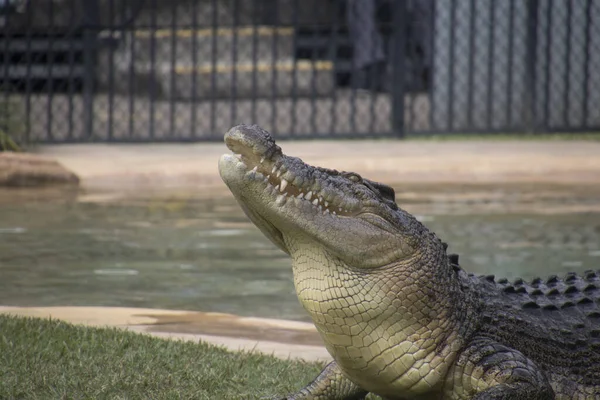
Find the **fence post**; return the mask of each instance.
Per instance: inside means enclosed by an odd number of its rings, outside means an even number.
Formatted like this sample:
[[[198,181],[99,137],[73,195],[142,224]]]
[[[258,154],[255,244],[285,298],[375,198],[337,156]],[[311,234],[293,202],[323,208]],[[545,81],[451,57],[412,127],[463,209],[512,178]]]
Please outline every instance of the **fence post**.
[[[82,16],[84,69],[83,74],[83,108],[84,138],[90,139],[93,133],[93,129],[94,107],[93,108],[96,75],[97,53],[97,31],[99,24],[99,13],[98,0],[81,0],[83,16]]]
[[[406,25],[407,7],[406,0],[393,0],[392,19],[392,29],[390,62],[392,75],[391,78],[392,83],[391,90],[392,107],[391,118],[392,133],[401,138],[405,136],[404,125],[404,103],[406,83]]]
[[[525,101],[525,124],[530,133],[536,133],[537,127],[536,98],[536,81],[537,45],[538,39],[537,35],[538,21],[538,0],[527,0],[527,12],[526,61],[526,88],[525,92],[526,96]]]

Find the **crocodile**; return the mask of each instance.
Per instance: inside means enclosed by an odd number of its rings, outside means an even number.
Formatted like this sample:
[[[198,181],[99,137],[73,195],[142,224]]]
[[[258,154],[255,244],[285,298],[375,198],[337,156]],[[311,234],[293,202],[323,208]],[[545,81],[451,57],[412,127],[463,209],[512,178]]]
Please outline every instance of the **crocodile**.
[[[327,365],[315,380],[286,399],[362,399],[370,393],[392,399],[600,399],[600,270],[528,281],[497,279],[492,275],[482,276],[467,273],[458,264],[458,256],[447,253],[447,245],[413,216],[399,207],[391,187],[362,177],[358,174],[311,166],[298,158],[285,155],[268,132],[255,125],[238,125],[225,133],[225,144],[232,151],[219,159],[220,175],[250,220],[278,247],[291,257],[295,289],[299,301],[310,315],[333,361]]]

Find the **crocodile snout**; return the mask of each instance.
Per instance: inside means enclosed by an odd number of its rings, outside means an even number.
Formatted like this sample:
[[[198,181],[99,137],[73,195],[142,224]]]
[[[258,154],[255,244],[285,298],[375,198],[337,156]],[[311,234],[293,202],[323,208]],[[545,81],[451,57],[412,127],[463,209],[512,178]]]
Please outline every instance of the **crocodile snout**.
[[[256,162],[260,160],[261,164],[266,159],[274,161],[282,155],[281,148],[277,146],[274,140],[269,133],[257,125],[246,125],[242,124],[231,128],[225,135],[225,142],[228,148],[235,153],[252,160]]]

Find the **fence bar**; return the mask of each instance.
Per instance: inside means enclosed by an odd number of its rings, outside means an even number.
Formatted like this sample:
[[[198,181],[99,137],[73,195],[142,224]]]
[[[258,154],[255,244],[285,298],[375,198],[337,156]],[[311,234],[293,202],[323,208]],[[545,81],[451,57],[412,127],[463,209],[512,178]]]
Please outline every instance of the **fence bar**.
[[[569,78],[571,70],[571,36],[572,14],[572,3],[570,0],[566,2],[567,12],[566,21],[565,48],[566,46],[565,65],[563,79],[565,83],[563,98],[563,117],[562,126],[566,127],[570,125],[569,111],[570,95],[570,80]]]
[[[488,44],[488,66],[486,98],[486,129],[492,129],[493,102],[493,94],[494,90],[493,83],[494,79],[495,49],[495,2],[491,1],[490,4],[490,18]]]
[[[544,85],[544,94],[543,105],[544,111],[543,122],[545,129],[548,129],[550,122],[550,94],[552,63],[552,54],[551,50],[553,25],[552,25],[553,17],[552,19],[553,0],[547,0],[546,7],[546,23],[545,40],[546,44],[544,58],[544,74],[545,78]]]
[[[447,129],[451,131],[454,130],[454,94],[455,56],[455,47],[456,37],[455,33],[456,19],[456,0],[450,0],[450,29],[449,58],[448,88],[447,118]]]
[[[526,66],[526,96],[525,119],[528,130],[534,134],[537,130],[536,101],[536,75],[537,48],[538,40],[537,36],[538,16],[538,11],[539,5],[538,0],[527,0],[527,43]]]
[[[150,70],[149,95],[150,99],[149,110],[149,136],[151,139],[155,137],[155,125],[156,121],[155,114],[156,84],[157,83],[156,66],[156,42],[157,20],[157,0],[150,0],[151,13],[150,20]]]
[[[291,102],[291,112],[290,135],[294,137],[297,133],[297,107],[298,93],[297,89],[298,81],[297,71],[298,65],[298,58],[294,57],[293,61],[292,72]],[[294,0],[292,4],[293,9],[292,22],[292,26],[294,30],[293,44],[293,48],[296,49],[298,45],[298,30],[299,26],[298,21],[298,0]],[[334,15],[334,22],[336,18]]]
[[[435,30],[436,24],[437,0],[430,0],[432,9],[430,13],[431,15],[431,20],[429,21],[431,28],[430,41],[431,57],[430,74],[429,72],[430,86],[428,96],[429,103],[430,103],[428,119],[429,125],[429,130],[435,130],[436,122],[434,118],[436,110],[436,103],[437,102],[433,101],[434,95],[434,88],[436,87],[437,81],[434,71],[436,63],[435,41],[435,37],[437,34]]]
[[[319,72],[316,68],[316,63],[317,51],[312,51],[311,57],[311,61],[310,104],[310,125],[312,133],[317,131],[316,120],[316,111],[317,113],[316,104],[316,76]],[[317,3],[317,0],[313,0],[312,8],[314,20],[316,21],[319,8]],[[317,31],[321,29],[319,25],[315,24],[312,30],[312,37],[315,42],[318,40],[317,35]]]
[[[356,78],[358,74],[356,62],[356,59],[353,55],[351,63],[351,73],[350,77],[351,81],[350,83],[351,87],[350,98],[350,117],[349,115],[350,123],[350,131],[356,131],[356,100],[357,80]],[[347,8],[349,5],[347,3]]]
[[[115,37],[114,10],[114,0],[109,0],[108,4],[109,34],[110,35],[109,39],[111,48],[109,52],[108,79],[109,92],[108,95],[108,125],[107,129],[108,141],[113,141],[114,101],[114,51],[112,51],[112,42]]]
[[[251,122],[256,124],[257,120],[257,75],[258,53],[258,42],[259,4],[259,0],[253,0],[252,3],[253,18],[252,21],[253,25],[252,30],[252,57],[251,96]]]
[[[212,12],[211,39],[211,69],[210,80],[211,78],[210,87],[211,96],[210,103],[211,108],[210,111],[210,129],[212,135],[216,134],[216,115],[217,107],[216,98],[217,78],[218,74],[217,67],[218,45],[217,41],[218,33],[219,4],[218,0],[212,0],[211,4]],[[191,105],[196,109],[196,98]],[[194,70],[195,72],[197,68],[195,65]]]
[[[174,137],[175,133],[175,128],[176,102],[174,98],[181,89],[176,87],[177,63],[176,64],[177,56],[177,36],[178,32],[177,25],[177,2],[171,2],[171,22],[170,31],[171,37],[170,44],[171,48],[170,55],[170,84],[171,98],[169,104],[169,129],[168,136]]]
[[[83,115],[85,136],[88,140],[92,139],[94,118],[94,105],[97,52],[97,33],[95,30],[99,24],[99,7],[98,0],[81,0],[84,15],[83,34],[83,54],[84,59],[83,82],[83,99],[84,107]]]
[[[415,130],[416,110],[415,94],[411,93],[406,93],[404,98],[408,98],[408,124],[405,120],[405,130],[411,131],[411,132]],[[406,103],[405,106],[406,108]]]
[[[591,22],[591,10],[592,0],[587,0],[585,7],[585,25],[584,48],[584,75],[582,81],[583,102],[582,119],[582,125],[588,125],[589,100],[590,102],[588,89],[590,72],[590,54]]]
[[[405,137],[404,122],[404,102],[406,83],[406,61],[405,57],[406,39],[406,19],[407,7],[406,0],[396,0],[393,2],[392,19],[392,24],[395,28],[392,37],[391,65],[393,66],[392,73],[392,111],[391,115],[392,121],[392,132],[398,137]]]
[[[331,99],[330,112],[330,123],[329,130],[331,135],[335,134],[337,130],[337,106],[338,100],[336,87],[337,81],[337,72],[335,67],[338,63],[338,53],[340,22],[342,11],[341,5],[343,0],[334,0],[332,31],[331,32],[331,41],[329,49],[329,55],[328,59],[333,63],[335,69],[331,72],[334,84],[331,87],[329,94]]]
[[[31,5],[27,4],[26,21],[27,27],[25,32],[26,48],[25,62],[26,62],[25,92],[25,142],[30,144],[31,138],[31,107],[32,85],[32,78],[31,73],[33,61],[32,54],[32,30],[31,26],[32,20],[32,13],[30,9]],[[6,59],[4,62],[8,62]]]
[[[67,119],[67,136],[68,140],[73,140],[74,120],[73,121],[74,114],[74,103],[73,99],[75,94],[74,74],[75,60],[75,53],[74,55],[76,38],[79,33],[72,28],[69,34],[64,37],[69,39],[68,53],[67,58],[69,75],[67,85],[67,100],[68,104]],[[75,8],[71,6],[70,15],[70,20],[75,22]]]
[[[515,32],[514,31],[514,20],[515,16],[514,9],[514,0],[509,0],[509,9],[508,42],[507,55],[508,59],[507,64],[508,68],[507,73],[506,100],[506,120],[505,124],[508,126],[512,126],[512,109],[513,87],[513,71],[514,65],[513,61],[514,43]]]
[[[0,20],[3,24],[2,35],[3,51],[2,62],[4,63],[3,68],[3,78],[2,85],[0,88],[3,94],[3,102],[0,106],[0,133],[6,133],[10,135],[14,133],[11,128],[11,108],[10,103],[11,81],[9,77],[9,69],[10,61],[9,44],[13,36],[13,35],[9,28],[11,23],[9,14],[7,12],[4,16],[0,15]]]
[[[232,0],[233,11],[233,21],[232,44],[232,65],[231,88],[230,113],[231,125],[238,123],[236,111],[237,109],[237,70],[238,58],[237,60],[238,52],[238,38],[239,16],[239,4],[238,0]]]
[[[380,61],[376,59],[377,48],[374,44],[370,49],[370,59],[375,62],[365,71],[370,75],[365,83],[369,90],[369,117],[368,132],[374,132],[375,128],[374,124],[376,111],[375,107],[375,103],[377,96],[377,94],[380,90],[380,81],[384,78],[379,75],[383,72],[379,68]],[[378,10],[374,10],[374,14],[378,14]],[[380,44],[383,48],[383,43]]]
[[[476,13],[476,0],[470,0],[469,29],[469,54],[468,65],[469,65],[467,97],[467,126],[473,126],[473,100],[475,88],[474,87],[474,78],[475,72],[474,68],[475,64],[475,54],[476,50],[475,43],[475,39],[476,33],[475,29]]]
[[[9,44],[13,36],[13,35],[9,28],[11,23],[10,16],[7,12],[5,15],[0,15],[0,22],[3,23],[2,30],[3,56],[2,55],[3,69],[3,80],[0,89],[3,95],[3,103],[0,104],[0,133],[7,132],[9,135],[13,133],[9,122],[11,118],[10,111],[10,103],[11,81],[9,77],[10,56],[9,49]]]
[[[135,133],[135,118],[136,112],[135,108],[136,90],[137,90],[135,65],[133,61],[136,53],[136,37],[137,27],[134,19],[127,37],[128,36],[130,42],[129,45],[129,56],[130,60],[128,72],[128,123],[128,131],[127,138],[133,138]]]
[[[52,129],[53,121],[53,114],[52,110],[53,106],[54,88],[54,67],[54,58],[55,60],[54,47],[56,31],[54,24],[54,1],[47,2],[48,10],[48,27],[49,34],[48,41],[48,53],[46,82],[48,93],[46,107],[46,136],[49,140],[53,140],[53,133]]]
[[[278,42],[278,34],[277,29],[279,26],[279,2],[274,0],[272,14],[274,18],[273,23],[274,29],[272,41],[272,59],[271,66],[272,70],[271,93],[271,130],[275,133],[277,133],[277,104],[278,92],[277,85],[278,77],[277,64],[278,52],[277,48]]]
[[[191,85],[190,122],[190,127],[189,138],[196,138],[197,116],[197,89],[198,47],[197,41],[198,31],[198,11],[197,6],[198,2],[194,1],[191,4],[191,22],[192,26],[191,33],[192,68],[191,73]],[[213,17],[217,12],[213,10]],[[213,9],[214,7],[214,0],[213,2]],[[213,69],[211,72],[212,77],[212,73]]]

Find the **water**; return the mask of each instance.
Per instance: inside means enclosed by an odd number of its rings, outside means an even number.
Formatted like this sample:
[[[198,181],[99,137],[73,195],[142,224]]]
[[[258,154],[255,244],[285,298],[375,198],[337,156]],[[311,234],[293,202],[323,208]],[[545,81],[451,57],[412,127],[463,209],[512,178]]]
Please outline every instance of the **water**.
[[[212,196],[199,190],[174,193],[150,193],[116,198],[73,192],[4,191],[0,192],[0,304],[28,306],[82,305],[164,308],[222,312],[267,317],[309,320],[295,297],[289,259],[260,233],[247,219],[231,196],[223,192]],[[459,253],[461,265],[470,271],[512,278],[554,274],[600,268],[600,188],[548,186],[407,186],[397,185],[400,205],[413,213],[450,245],[449,251]]]

